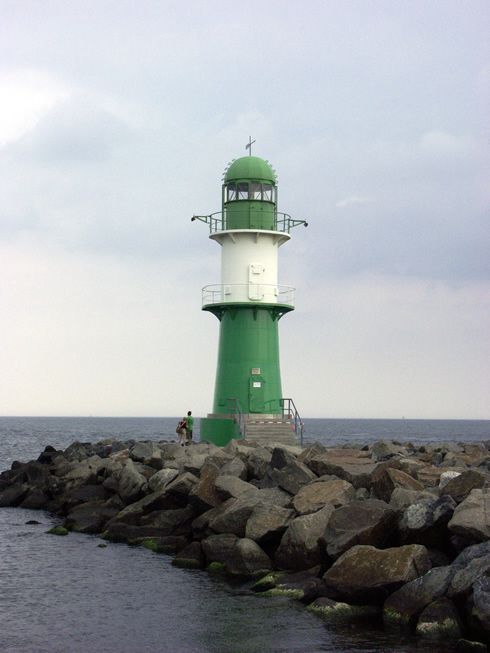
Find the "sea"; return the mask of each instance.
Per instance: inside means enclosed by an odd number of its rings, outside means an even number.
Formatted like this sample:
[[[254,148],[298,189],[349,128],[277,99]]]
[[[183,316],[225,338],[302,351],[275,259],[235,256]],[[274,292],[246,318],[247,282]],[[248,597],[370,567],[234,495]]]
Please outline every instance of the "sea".
[[[45,512],[11,508],[0,508],[0,652],[5,653],[342,653],[374,653],[455,651],[455,642],[440,643],[416,639],[411,633],[383,627],[382,621],[331,623],[307,612],[300,603],[285,597],[261,597],[249,592],[250,585],[200,571],[171,567],[171,557],[141,548],[111,543],[102,549],[100,537],[74,533],[59,538],[45,532],[59,521]],[[14,460],[26,462],[37,458],[48,444],[64,450],[74,441],[95,443],[108,438],[160,441],[174,440],[178,418],[0,417],[0,472],[9,468]],[[490,441],[490,420],[305,419],[303,445],[318,441],[329,447],[356,443],[369,444],[382,439],[418,444]],[[196,418],[194,439],[199,442],[199,422]]]

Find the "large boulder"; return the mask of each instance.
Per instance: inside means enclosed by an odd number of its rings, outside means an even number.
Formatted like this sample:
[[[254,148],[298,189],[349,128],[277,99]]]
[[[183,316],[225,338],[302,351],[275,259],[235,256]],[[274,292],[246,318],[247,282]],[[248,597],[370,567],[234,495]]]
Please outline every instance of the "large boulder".
[[[388,597],[383,606],[383,618],[388,623],[397,623],[415,626],[419,616],[426,607],[437,599],[445,595],[455,571],[450,565],[431,569],[425,574],[407,583]]]
[[[457,503],[461,503],[465,499],[466,499],[473,489],[480,489],[484,488],[487,478],[483,473],[470,469],[449,480],[443,489],[444,494],[450,495]]]
[[[204,512],[224,502],[218,493],[215,485],[216,479],[220,473],[220,469],[212,462],[206,462],[202,468],[199,480],[194,484],[189,493],[188,498],[190,504],[200,513]]]
[[[408,490],[423,491],[424,487],[421,483],[405,472],[394,468],[385,467],[375,471],[373,478],[373,490],[377,497],[385,502],[389,503],[393,492],[396,488],[400,488]]]
[[[209,527],[216,533],[232,533],[242,538],[245,537],[246,527],[247,522],[251,515],[255,506],[261,502],[285,506],[281,499],[281,493],[277,491],[264,489],[249,493],[242,498],[238,499],[223,512],[209,521]],[[226,477],[218,477],[221,479]]]
[[[490,577],[488,575],[480,577],[476,580],[473,586],[473,590],[472,605],[470,617],[470,624],[473,630],[482,637],[486,641],[490,643]]]
[[[299,492],[299,490],[317,477],[308,467],[289,454],[290,459],[287,464],[280,467],[274,467],[276,451],[281,451],[283,456],[288,453],[279,449],[275,449],[272,456],[271,462],[261,482],[261,487],[272,487],[277,486],[294,495]]]
[[[137,469],[134,463],[131,459],[127,459],[125,464],[121,472],[119,479],[119,489],[118,491],[121,498],[125,503],[129,504],[139,500],[145,495],[148,487],[147,480]]]
[[[367,452],[350,449],[331,449],[323,453],[318,454],[311,457],[307,464],[316,475],[320,477],[326,475],[335,475],[340,478],[349,482],[357,489],[361,487],[370,488],[372,484],[372,475],[379,463],[375,463]]]
[[[245,533],[245,537],[259,543],[264,542],[268,542],[282,536],[295,515],[294,510],[266,502],[260,502],[255,505],[249,518],[246,523]]]
[[[65,519],[64,527],[77,532],[92,534],[96,534],[101,533],[105,524],[108,520],[108,516],[104,509],[105,507],[105,501],[101,500],[95,500],[75,506]]]
[[[264,447],[259,446],[252,450],[247,460],[247,467],[250,478],[260,480],[264,477],[267,468],[272,458],[272,453]]]
[[[369,499],[364,501],[357,501],[336,509],[333,513],[322,536],[322,542],[326,548],[328,555],[335,560],[354,545],[370,545],[377,548],[384,548],[395,545],[397,536],[396,525],[396,513],[389,505],[382,501],[374,499]]]
[[[452,555],[453,551],[447,533],[447,525],[453,514],[456,507],[455,501],[448,495],[442,496],[444,497],[418,500],[406,508],[399,521],[399,529],[403,543],[415,543],[422,544],[429,548],[438,549]]]
[[[154,511],[142,517],[140,523],[141,527],[151,527],[159,531],[160,537],[171,535],[181,535],[190,536],[192,532],[191,524],[197,514],[189,504],[185,508],[169,510],[160,510]]]
[[[294,508],[299,515],[310,514],[322,508],[327,504],[331,504],[336,508],[350,503],[356,499],[356,492],[352,484],[340,479],[323,481],[319,479],[301,488],[294,498],[293,501]]]
[[[220,475],[230,475],[238,478],[243,481],[247,481],[247,474],[248,476],[247,466],[241,458],[236,457],[224,463],[220,470]]]
[[[453,533],[463,537],[469,541],[480,542],[490,539],[490,489],[473,489],[467,498],[457,506],[452,517],[448,524],[449,530]]]
[[[325,507],[314,513],[297,517],[290,524],[283,536],[275,556],[275,562],[280,568],[298,571],[308,569],[313,566],[325,562],[323,548],[319,543],[319,539],[325,529],[334,509],[333,505],[326,505]]]
[[[158,471],[149,479],[148,484],[152,492],[162,491],[164,488],[178,476],[178,469],[162,469]]]
[[[426,548],[420,545],[410,545],[382,550],[376,548],[372,546],[356,545],[341,556],[325,574],[323,578],[330,592],[330,598],[356,604],[372,603],[377,604],[383,603],[390,594],[406,583],[426,573],[430,568],[430,557]]]
[[[252,577],[262,576],[267,573],[272,569],[272,563],[270,559],[267,555],[256,542],[248,538],[243,538],[238,540],[235,546],[231,551],[225,564],[227,573],[235,576]]]
[[[219,475],[215,481],[215,486],[217,494],[220,496],[222,500],[226,500],[230,498],[240,499],[251,493],[257,492],[258,488],[232,475]]]
[[[428,605],[422,612],[417,622],[416,631],[417,635],[429,639],[445,640],[449,638],[461,637],[461,625],[459,615],[452,601],[444,597],[441,597]]]

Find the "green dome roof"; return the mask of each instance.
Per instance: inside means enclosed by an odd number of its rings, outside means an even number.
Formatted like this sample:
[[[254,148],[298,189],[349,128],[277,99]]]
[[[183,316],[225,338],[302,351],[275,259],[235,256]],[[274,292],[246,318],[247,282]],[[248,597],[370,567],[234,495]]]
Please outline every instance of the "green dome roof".
[[[225,183],[235,180],[245,180],[243,179],[260,180],[276,184],[276,179],[275,174],[270,165],[261,158],[253,156],[244,156],[234,161],[226,171],[224,179]]]

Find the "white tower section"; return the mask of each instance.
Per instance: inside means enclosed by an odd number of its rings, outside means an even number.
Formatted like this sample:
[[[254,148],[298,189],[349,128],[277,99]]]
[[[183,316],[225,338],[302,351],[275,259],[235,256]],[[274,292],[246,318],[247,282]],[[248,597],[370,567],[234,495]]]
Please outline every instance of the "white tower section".
[[[236,229],[211,234],[210,238],[217,241],[221,246],[221,288],[213,287],[213,292],[220,296],[219,301],[237,303],[284,303],[291,304],[294,300],[294,288],[278,285],[278,250],[281,245],[291,238],[288,233],[266,230],[242,229]]]

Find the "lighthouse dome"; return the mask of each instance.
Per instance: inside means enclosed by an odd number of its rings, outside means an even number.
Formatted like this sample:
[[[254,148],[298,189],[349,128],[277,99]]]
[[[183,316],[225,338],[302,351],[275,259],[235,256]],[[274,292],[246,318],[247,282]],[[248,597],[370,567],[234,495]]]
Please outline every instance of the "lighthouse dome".
[[[276,176],[270,164],[261,158],[253,156],[244,156],[234,161],[228,168],[225,173],[224,181],[225,183],[238,180],[259,180],[269,182],[276,185]]]

